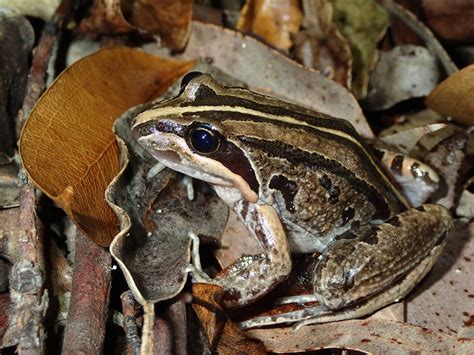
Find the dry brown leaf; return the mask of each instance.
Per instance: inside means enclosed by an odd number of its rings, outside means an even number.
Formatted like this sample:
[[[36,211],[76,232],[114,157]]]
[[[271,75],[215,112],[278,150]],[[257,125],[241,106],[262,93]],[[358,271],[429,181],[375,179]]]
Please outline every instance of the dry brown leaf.
[[[191,201],[182,175],[168,168],[156,173],[157,161],[136,142],[130,130],[132,119],[149,105],[138,106],[128,111],[114,123],[114,130],[118,137],[122,155],[126,159],[122,162],[123,170],[108,187],[106,198],[116,213],[119,220],[121,229],[110,245],[110,251],[120,268],[135,298],[140,304],[155,303],[172,298],[182,290],[186,282],[188,273],[185,269],[190,261],[190,247],[191,241],[188,235],[189,230],[217,242],[222,234],[228,215],[228,207],[201,180],[194,181],[194,197]]]
[[[279,353],[288,353],[314,350],[326,348],[348,349],[368,352],[375,354],[441,353],[446,354],[468,354],[474,352],[474,339],[459,338],[410,324],[387,320],[372,319],[370,320],[353,320],[310,326],[305,326],[297,330],[287,328],[251,329],[244,333],[263,342],[268,351]]]
[[[158,1],[140,0],[134,0],[132,4],[131,13],[129,20],[135,26],[150,33],[156,33],[160,35],[161,39],[167,47],[173,50],[178,50],[184,48],[189,37],[191,29],[191,24],[193,5],[193,0],[162,0]]]
[[[468,321],[474,314],[474,287],[473,283],[474,265],[472,261],[474,257],[474,223],[467,224],[457,221],[454,228],[446,238],[447,242],[442,254],[438,259],[430,273],[413,291],[406,300],[407,316],[407,322],[432,329],[438,330],[444,333],[462,338],[474,337],[464,333],[470,330],[474,332],[474,324],[469,325]]]
[[[474,101],[471,94],[474,92],[474,64],[472,64],[455,73],[442,82],[431,92],[426,101],[428,107],[446,116],[450,116],[456,121],[465,125],[474,125]]]
[[[158,96],[175,80],[192,67],[193,62],[188,62],[159,58],[140,51],[124,47],[111,47],[97,52],[77,62],[60,75],[38,102],[25,125],[20,140],[20,152],[23,163],[32,181],[65,210],[66,212],[85,233],[97,243],[106,247],[117,232],[116,217],[104,199],[106,187],[119,171],[119,155],[112,127],[114,120],[129,108]]]
[[[205,284],[193,284],[193,295],[195,299],[193,304],[193,308],[197,315],[208,338],[212,350],[216,350],[220,354],[267,354],[265,348],[261,342],[257,340],[247,338],[241,330],[227,316],[219,304],[221,298],[223,293],[221,287],[215,285]]]
[[[428,165],[432,167],[443,177],[446,184],[445,188],[438,191],[432,198],[433,202],[443,205],[447,208],[454,209],[459,201],[459,184],[463,179],[463,162],[466,157],[466,153],[469,136],[474,130],[474,126],[463,131],[457,133],[443,140],[437,145],[425,156],[424,160]]]
[[[121,7],[121,0],[95,0],[94,4],[91,7],[90,13],[88,17],[81,21],[79,28],[79,31],[83,32],[106,33],[126,33],[135,31],[135,29],[124,17]]]
[[[236,213],[231,210],[229,212],[229,217],[222,236],[221,243],[221,247],[214,252],[215,255],[221,267],[224,269],[233,263],[243,255],[250,255],[263,253],[263,249],[255,237],[252,236],[250,232],[244,224],[239,218]]]
[[[299,32],[295,35],[293,51],[296,57],[304,66],[313,68],[323,73],[334,80],[349,88],[351,87],[352,55],[350,45],[347,39],[341,34],[333,20],[333,3],[327,0],[308,0],[302,2],[304,11],[303,30]]]
[[[275,1],[267,0],[247,0],[241,11],[241,15],[237,24],[237,29],[243,32],[253,33],[262,38],[269,44],[279,49],[289,49],[292,45],[291,34],[295,34],[300,28],[303,16],[300,8],[299,1],[295,0],[279,0]]]
[[[125,2],[120,0],[96,0],[91,8],[90,15],[80,23],[79,30],[83,32],[104,33],[126,33],[138,30],[146,34],[158,34],[166,46],[173,50],[183,49],[189,37],[191,26],[193,4],[192,0],[163,0],[159,1],[131,0]]]
[[[426,21],[436,34],[440,37],[447,40],[471,42],[474,41],[474,2],[470,0],[442,1],[438,0],[422,0],[422,4],[425,16],[426,16]]]

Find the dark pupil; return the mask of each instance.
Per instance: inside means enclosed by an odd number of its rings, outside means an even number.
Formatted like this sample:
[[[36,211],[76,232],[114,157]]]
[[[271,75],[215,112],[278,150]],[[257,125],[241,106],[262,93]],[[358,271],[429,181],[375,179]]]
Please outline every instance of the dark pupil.
[[[192,145],[197,152],[204,153],[209,153],[215,151],[217,147],[218,143],[217,138],[210,132],[206,130],[202,129],[197,129],[192,133],[191,140]]]

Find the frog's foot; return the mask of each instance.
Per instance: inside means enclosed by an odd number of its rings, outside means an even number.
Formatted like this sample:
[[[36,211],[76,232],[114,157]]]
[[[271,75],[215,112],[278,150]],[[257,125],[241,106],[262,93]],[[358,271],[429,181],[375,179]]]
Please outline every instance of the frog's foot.
[[[294,303],[301,305],[303,305],[310,302],[317,302],[318,300],[315,294],[307,294],[305,295],[301,295],[284,297],[277,299],[275,303],[277,305],[282,305]]]
[[[190,201],[194,200],[195,192],[194,194],[193,178],[187,175],[184,175],[182,181],[186,188],[187,196]]]
[[[192,279],[194,283],[198,283],[217,284],[208,274],[203,271],[200,259],[199,248],[200,242],[199,238],[195,232],[191,231],[188,234],[192,242],[191,255],[191,259],[192,263],[186,266],[185,272],[192,274]]]
[[[153,178],[166,168],[166,167],[167,166],[160,162],[158,162],[152,167],[150,169],[147,174],[147,179],[151,179]]]

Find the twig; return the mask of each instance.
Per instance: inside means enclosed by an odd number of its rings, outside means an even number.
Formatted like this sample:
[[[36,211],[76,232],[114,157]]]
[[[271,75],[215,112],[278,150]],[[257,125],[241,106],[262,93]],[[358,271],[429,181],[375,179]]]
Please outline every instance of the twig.
[[[153,354],[154,345],[153,338],[154,332],[153,334],[153,329],[155,321],[155,311],[154,307],[155,307],[153,303],[145,303],[143,307],[144,313],[144,319],[142,331],[142,344],[140,354],[143,355]]]
[[[432,54],[436,55],[442,64],[448,76],[458,71],[458,69],[449,56],[441,44],[434,35],[430,29],[426,26],[409,10],[391,0],[378,0],[379,2],[389,13],[398,18],[414,31],[425,43]]]
[[[17,345],[17,353],[22,354],[33,354],[44,353],[45,334],[44,319],[48,304],[48,294],[44,287],[45,270],[44,251],[44,244],[41,224],[36,214],[36,202],[35,190],[29,183],[22,168],[19,173],[20,185],[20,215],[19,222],[20,238],[11,239],[9,249],[16,251],[14,256],[15,262],[11,269],[10,288],[10,296],[11,300],[9,318],[9,327],[4,339],[3,345]],[[45,87],[45,78],[53,47],[57,40],[59,27],[63,22],[69,11],[71,0],[64,0],[58,9],[54,20],[46,25],[33,56],[32,65],[28,77],[23,105],[17,117],[17,128],[22,127],[26,119]]]
[[[138,328],[136,320],[136,303],[130,290],[125,292],[121,294],[121,298],[123,314],[123,323],[122,325],[125,333],[127,345],[127,350],[128,354],[136,355],[140,354],[141,341],[138,332]]]
[[[78,230],[76,237],[76,247],[70,305],[64,337],[63,354],[72,354],[81,353],[90,354],[101,353],[105,336],[106,323],[107,319],[111,285],[111,256],[107,251],[94,243]]]
[[[32,109],[42,93],[45,89],[46,75],[49,62],[55,43],[57,43],[59,31],[61,29],[70,13],[73,0],[63,0],[57,9],[52,21],[46,23],[37,47],[35,48],[31,68],[28,76],[27,87],[25,93],[25,97],[22,109],[19,111],[17,119],[17,129],[19,133]]]
[[[156,317],[154,327],[154,349],[156,354],[165,354],[172,353],[178,355],[183,355],[188,353],[187,335],[186,306],[182,299],[180,297],[169,304],[162,304],[157,306],[156,313]]]
[[[22,176],[20,190],[20,212],[19,223],[20,237],[10,240],[11,244],[10,249],[16,251],[15,262],[12,267],[10,277],[10,295],[11,301],[9,313],[9,328],[5,336],[3,346],[18,344],[17,349],[18,354],[34,354],[44,352],[45,331],[43,321],[48,304],[48,294],[44,287],[45,266],[44,257],[44,247],[40,222],[36,214],[36,200],[34,188],[26,182],[26,176]]]

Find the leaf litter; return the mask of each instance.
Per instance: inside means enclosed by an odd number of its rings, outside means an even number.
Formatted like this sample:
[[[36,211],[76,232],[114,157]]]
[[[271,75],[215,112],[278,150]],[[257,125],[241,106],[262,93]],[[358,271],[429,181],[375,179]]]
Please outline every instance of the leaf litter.
[[[153,161],[145,159],[142,167],[135,156],[143,158],[142,153],[133,151],[128,167],[124,165],[126,161],[125,150],[114,150],[115,160],[113,171],[105,180],[111,181],[122,168],[122,173],[114,182],[108,193],[112,201],[121,203],[122,210],[117,210],[122,229],[111,247],[111,251],[117,257],[136,299],[149,310],[149,302],[171,298],[180,292],[185,283],[186,275],[182,268],[189,261],[189,241],[185,231],[191,227],[202,230],[201,234],[210,236],[216,246],[229,246],[240,234],[236,220],[226,226],[227,240],[225,234],[221,239],[221,232],[224,228],[226,216],[217,217],[215,210],[224,211],[203,186],[195,185],[197,201],[189,201],[183,180],[174,173],[164,171],[155,176],[154,182],[143,182],[154,166]],[[247,36],[215,26],[195,22],[182,57],[192,59],[201,58],[214,66],[210,71],[229,73],[238,80],[238,85],[261,91],[335,116],[349,119],[363,136],[369,139],[373,138],[373,134],[358,104],[350,92],[318,72],[305,69],[272,49]],[[300,333],[289,328],[259,329],[251,331],[263,342],[267,351],[282,352],[299,352],[304,344],[306,350],[314,350],[325,347],[356,349],[364,351],[386,351],[390,349],[416,351],[421,349],[466,351],[472,348],[472,341],[407,324],[369,318],[363,321],[355,320],[300,328]],[[418,151],[418,158],[436,168],[448,187],[444,202],[455,210],[458,201],[469,192],[469,159],[472,155],[469,142],[473,140],[471,130],[461,126],[473,121],[468,100],[462,100],[456,105],[451,105],[455,97],[467,97],[468,80],[451,76],[450,95],[441,106],[435,106],[443,97],[433,99],[434,94],[443,93],[441,85],[435,89],[427,102],[430,107],[444,115],[452,116],[443,107],[457,110],[453,116],[461,127],[443,119],[384,137],[387,144],[404,148],[405,152]],[[213,318],[226,313],[213,301],[218,298],[219,290],[198,290],[193,291],[195,298],[206,298],[207,312],[212,314],[200,316],[212,347],[226,345],[225,351],[238,348],[237,344],[243,341],[244,349],[261,349],[260,345],[243,340],[242,335],[228,319],[224,323],[232,328],[231,335],[217,336],[220,331],[212,331]],[[371,68],[375,63],[377,43],[381,38],[387,25],[380,25],[380,32],[371,30],[372,40],[363,39],[369,46],[362,55],[364,71],[353,65],[355,82],[346,74],[348,87],[352,87],[359,98],[364,96],[364,84],[372,74]],[[151,85],[164,84],[159,91],[163,92],[165,87],[191,69],[192,64],[186,64],[165,74],[155,72],[160,70],[161,63],[156,67],[140,73],[144,66],[136,66],[141,69],[125,79]],[[122,84],[122,93],[116,92],[121,112],[117,109],[111,116],[118,117],[124,111],[137,104],[141,104],[154,97],[149,86],[141,89],[144,94],[134,102],[127,97],[134,89]],[[58,192],[49,192],[81,226],[82,211],[74,210],[70,201],[76,193],[72,194],[67,185],[59,187]],[[107,223],[111,226],[116,223],[112,217],[106,224],[102,220],[87,232],[95,241],[105,245],[110,241],[113,227],[104,227]],[[131,19],[129,12],[117,7],[114,13],[120,20],[116,28],[108,22],[106,11],[91,13],[97,21],[104,21],[111,32],[119,31],[123,24],[119,14],[127,22]],[[183,21],[175,39],[166,40],[166,34],[162,34],[162,41],[171,49],[179,48],[188,38],[190,22]],[[216,230],[204,225],[197,228],[194,221],[199,220],[199,214],[191,213],[196,207],[196,203],[219,221]],[[45,108],[71,113],[67,105],[73,94],[65,95],[55,83],[53,87],[60,92],[56,96],[66,95],[66,101],[54,97],[54,89],[49,91],[43,101],[50,95],[54,105]],[[223,267],[238,256],[255,250],[253,243],[240,243],[242,248],[227,254],[218,253],[217,258]],[[100,205],[104,195],[91,190],[84,198],[84,205],[95,206]],[[440,52],[435,38],[423,35],[423,39],[428,38],[428,46],[448,68],[449,62]],[[350,58],[342,60],[325,72],[347,70]],[[379,329],[388,329],[387,336],[377,337],[362,330],[372,327]],[[131,24],[127,29],[146,36],[155,31]],[[111,59],[107,75],[108,79],[116,76],[123,69],[115,67]],[[89,115],[100,116],[103,109],[100,105],[94,105]],[[335,10],[340,21],[345,6],[342,0]],[[46,179],[39,184],[47,193],[53,184]],[[159,268],[166,271],[167,267],[175,272],[160,278]],[[110,84],[107,89],[97,88],[92,91],[99,96],[102,91],[110,94]],[[463,253],[468,253],[470,240],[463,240]],[[121,188],[134,180],[142,182],[133,187]],[[112,4],[112,1],[96,1],[94,6]],[[394,14],[391,1],[381,1]],[[108,234],[96,236],[97,230],[103,230],[109,228]],[[352,40],[352,56],[356,51],[357,41]],[[33,138],[42,128],[31,128]],[[304,334],[307,343],[301,343],[298,334]],[[90,32],[96,34],[103,30],[91,27]],[[421,314],[430,302],[424,305],[419,303]],[[148,196],[144,193],[151,187],[154,192]],[[71,159],[70,150],[62,149],[68,154],[65,159]],[[358,32],[347,28],[340,33]],[[431,144],[422,143],[431,135]],[[96,79],[93,71],[85,76]],[[375,16],[375,23],[385,16]],[[148,238],[151,244],[140,244]],[[169,228],[181,224],[182,229]],[[389,339],[390,330],[396,335]],[[175,244],[170,242],[171,237],[176,238]],[[105,188],[102,183],[99,191],[103,192]],[[108,128],[110,132],[111,122],[108,118]],[[179,213],[170,210],[177,209],[184,211]],[[146,66],[153,62],[145,59]],[[84,129],[76,125],[77,132]],[[357,24],[357,19],[351,19],[352,23]],[[68,84],[79,85],[73,80]],[[125,97],[126,104],[119,102]],[[292,292],[290,286],[285,292]],[[255,53],[255,57],[250,57],[250,53]],[[418,321],[409,317],[413,323]],[[131,171],[139,172],[134,176]],[[169,250],[172,243],[174,250]],[[142,110],[145,106],[134,110]]]

